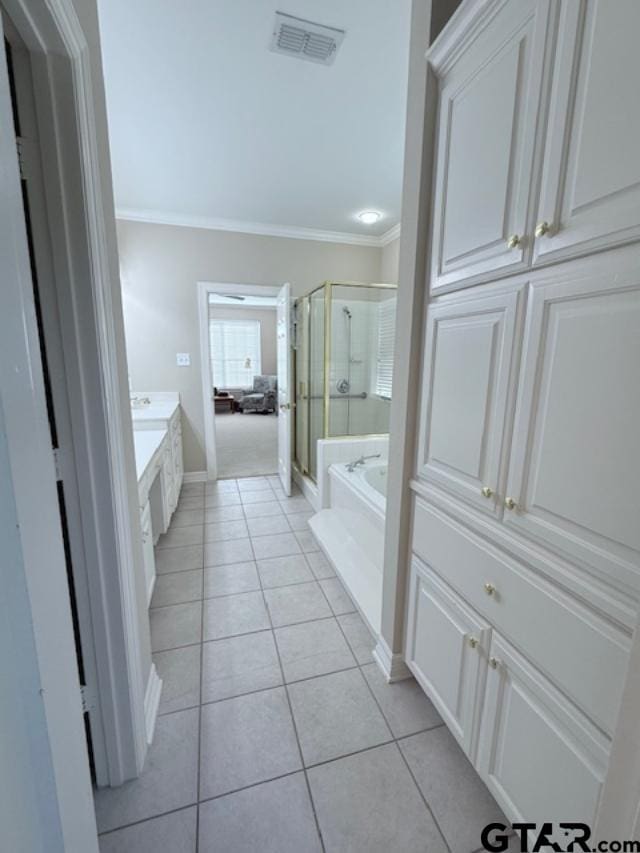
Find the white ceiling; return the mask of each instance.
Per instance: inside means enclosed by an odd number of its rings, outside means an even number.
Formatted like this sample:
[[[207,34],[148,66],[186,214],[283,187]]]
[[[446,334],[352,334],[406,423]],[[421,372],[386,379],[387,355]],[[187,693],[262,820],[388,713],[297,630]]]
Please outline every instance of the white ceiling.
[[[234,221],[379,236],[399,222],[400,210],[408,57],[410,0],[188,0],[100,0],[100,14],[116,202],[120,214],[143,218],[214,225],[222,219],[231,228]],[[269,52],[275,10],[344,29],[348,32],[331,67]],[[383,218],[375,226],[363,226],[354,214],[369,207],[383,212]]]

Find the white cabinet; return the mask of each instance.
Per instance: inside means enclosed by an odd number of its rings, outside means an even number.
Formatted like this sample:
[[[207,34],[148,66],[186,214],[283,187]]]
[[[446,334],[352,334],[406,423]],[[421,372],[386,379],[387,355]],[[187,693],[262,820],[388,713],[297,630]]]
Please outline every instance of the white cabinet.
[[[623,589],[640,590],[640,253],[628,251],[625,263],[602,256],[587,264],[583,261],[571,276],[556,274],[532,283],[507,492],[516,507],[504,513],[504,522],[514,530],[534,538],[573,561],[577,565],[597,572]]]
[[[477,769],[511,821],[555,822],[570,820],[593,824],[607,765],[609,744],[605,737],[509,644],[494,633],[491,646],[477,761]]]
[[[486,4],[465,0],[427,56],[437,78],[438,109],[422,386],[413,498],[412,562],[407,613],[406,661],[512,821],[594,821],[614,734],[640,600],[640,117],[638,108],[640,5],[636,0],[498,0]]]
[[[437,43],[429,56],[440,77],[434,210],[431,290],[433,294],[466,279],[498,269],[516,271],[528,262],[531,246],[526,234],[536,133],[549,14],[549,0],[521,0],[501,5],[491,22],[461,52],[452,46],[446,57],[440,62]]]
[[[406,660],[418,680],[426,691],[453,733],[467,753],[471,753],[479,699],[484,682],[485,663],[490,634],[488,625],[480,619],[450,590],[438,581],[435,575],[414,559],[412,566],[409,611],[409,629]]]
[[[150,505],[148,499],[141,511],[140,517],[143,549],[143,559],[145,578],[145,585],[147,592],[147,604],[150,603],[155,584],[156,576],[153,536]]]
[[[638,107],[638,84],[640,80],[640,52],[637,45],[640,28],[640,4],[635,0],[574,0],[563,3],[548,124],[538,221],[547,223],[551,229],[534,243],[536,260],[544,261],[640,238],[640,111]]]
[[[432,307],[427,318],[421,418],[418,457],[418,475],[439,485],[470,502],[484,512],[501,516],[500,484],[501,461],[513,360],[518,357],[514,342],[521,326],[520,305],[521,287],[475,299],[460,298]]]

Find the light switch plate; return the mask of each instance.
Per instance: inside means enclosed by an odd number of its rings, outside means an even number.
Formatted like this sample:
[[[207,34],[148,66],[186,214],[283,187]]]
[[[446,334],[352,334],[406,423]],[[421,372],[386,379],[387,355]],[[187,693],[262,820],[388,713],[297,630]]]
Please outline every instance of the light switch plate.
[[[190,353],[176,353],[176,360],[177,366],[184,367],[190,366]]]

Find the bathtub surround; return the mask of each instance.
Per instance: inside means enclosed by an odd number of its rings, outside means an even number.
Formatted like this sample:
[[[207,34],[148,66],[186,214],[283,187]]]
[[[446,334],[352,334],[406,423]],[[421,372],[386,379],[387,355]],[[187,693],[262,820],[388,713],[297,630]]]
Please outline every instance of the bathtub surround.
[[[380,634],[382,603],[384,536],[386,507],[386,482],[388,439],[367,439],[358,441],[340,440],[319,442],[322,463],[322,488],[323,508],[309,522],[316,539],[330,563],[349,591],[360,612],[377,638]],[[370,458],[350,471],[348,465],[359,458],[379,454],[380,458]]]

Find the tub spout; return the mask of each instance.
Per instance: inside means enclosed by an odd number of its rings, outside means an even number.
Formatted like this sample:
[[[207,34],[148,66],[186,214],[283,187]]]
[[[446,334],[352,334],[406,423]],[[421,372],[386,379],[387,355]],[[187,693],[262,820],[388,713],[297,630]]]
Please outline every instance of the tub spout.
[[[358,459],[352,462],[347,464],[346,467],[349,472],[353,472],[359,465],[364,465],[367,460],[381,457],[381,453],[379,453],[366,456],[362,456]]]

